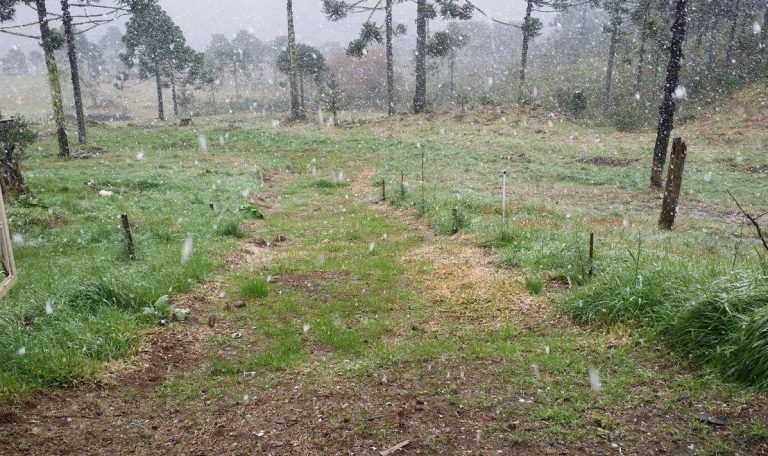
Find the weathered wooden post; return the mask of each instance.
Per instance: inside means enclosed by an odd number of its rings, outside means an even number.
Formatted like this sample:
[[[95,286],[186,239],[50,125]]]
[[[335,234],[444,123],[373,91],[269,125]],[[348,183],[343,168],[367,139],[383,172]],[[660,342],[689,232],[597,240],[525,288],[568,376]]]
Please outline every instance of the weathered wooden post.
[[[687,146],[682,138],[675,138],[673,144],[663,202],[659,222],[659,228],[667,230],[671,230],[675,220],[681,188],[685,162],[687,154]]]
[[[588,273],[589,277],[592,277],[594,272],[594,247],[595,235],[593,231],[591,234],[590,232],[589,251],[589,269]]]
[[[15,285],[17,281],[17,272],[14,258],[11,238],[7,219],[2,191],[0,191],[0,260],[5,277],[0,282],[0,297],[5,297]]]
[[[123,212],[120,216],[121,223],[124,233],[129,256],[132,260],[136,260],[135,247],[133,239],[127,214]]]
[[[401,200],[405,200],[406,193],[405,186],[404,175],[404,171],[401,170],[400,195],[401,199]]]

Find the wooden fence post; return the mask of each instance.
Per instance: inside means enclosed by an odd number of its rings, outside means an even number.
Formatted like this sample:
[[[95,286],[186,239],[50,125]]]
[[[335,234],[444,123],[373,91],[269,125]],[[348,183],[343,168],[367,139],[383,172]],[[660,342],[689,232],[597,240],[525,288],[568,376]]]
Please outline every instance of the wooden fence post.
[[[383,178],[382,177],[381,184],[381,201],[384,202],[386,201],[386,180]]]
[[[593,231],[591,234],[590,232],[589,249],[589,269],[588,273],[589,277],[592,277],[594,273],[594,253],[595,235]]]
[[[120,217],[129,255],[132,260],[136,260],[135,248],[127,213],[122,213]]]
[[[681,188],[685,162],[687,154],[687,146],[682,138],[675,138],[673,144],[664,196],[659,222],[659,228],[667,230],[671,230],[675,220]]]

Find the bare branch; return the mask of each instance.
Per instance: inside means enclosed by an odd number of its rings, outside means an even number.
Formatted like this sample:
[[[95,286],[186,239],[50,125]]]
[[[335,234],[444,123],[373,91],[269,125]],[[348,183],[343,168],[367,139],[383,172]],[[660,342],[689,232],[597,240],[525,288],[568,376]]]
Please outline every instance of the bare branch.
[[[753,225],[756,229],[758,236],[767,252],[768,250],[768,241],[766,239],[758,222],[759,218],[766,214],[761,215],[760,217],[756,217],[748,213],[737,200],[729,190],[728,193],[734,201],[743,214]]]

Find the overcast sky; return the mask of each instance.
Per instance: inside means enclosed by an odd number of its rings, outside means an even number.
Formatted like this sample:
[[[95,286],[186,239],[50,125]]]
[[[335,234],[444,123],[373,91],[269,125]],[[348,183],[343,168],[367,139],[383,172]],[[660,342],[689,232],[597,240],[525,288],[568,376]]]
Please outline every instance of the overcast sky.
[[[160,0],[160,4],[183,30],[189,43],[198,50],[204,49],[212,34],[219,33],[232,36],[239,30],[244,29],[249,30],[262,40],[267,40],[287,33],[286,10],[286,0]],[[364,17],[351,17],[341,22],[335,23],[329,22],[322,13],[320,0],[294,0],[295,17],[299,41],[315,45],[330,41],[345,43],[355,36]],[[509,20],[519,20],[524,12],[525,0],[474,0],[475,4],[494,17]],[[34,40],[13,37],[0,33],[0,56],[4,55],[11,46],[19,46],[26,50],[36,49]],[[396,12],[395,21],[406,23],[413,30],[412,22],[415,17],[415,3],[410,2],[395,6]],[[34,13],[26,7],[22,6],[18,8],[17,23],[25,23],[34,20]],[[47,4],[52,11],[56,11],[59,1],[47,0]],[[477,19],[483,19],[480,15],[476,14]],[[29,33],[34,33],[34,29],[29,29]]]

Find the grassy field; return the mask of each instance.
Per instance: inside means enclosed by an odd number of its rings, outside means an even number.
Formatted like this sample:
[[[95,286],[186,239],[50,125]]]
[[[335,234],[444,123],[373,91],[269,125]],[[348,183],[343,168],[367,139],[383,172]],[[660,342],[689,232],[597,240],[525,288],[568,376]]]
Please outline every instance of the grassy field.
[[[768,450],[768,402],[764,396],[766,281],[754,232],[744,223],[726,190],[760,214],[768,205],[765,92],[756,89],[731,107],[706,113],[680,130],[690,147],[679,220],[673,233],[656,229],[660,196],[646,190],[652,136],[586,128],[545,113],[505,107],[384,120],[332,129],[301,125],[278,128],[233,118],[210,119],[193,128],[110,125],[91,129],[93,158],[63,161],[54,157],[53,137],[45,137],[24,167],[36,198],[12,203],[9,209],[21,282],[4,302],[0,328],[0,392],[5,401],[0,446],[12,452],[96,452],[95,435],[103,452],[198,452],[306,454],[352,450],[368,454],[409,439],[408,451],[425,453],[610,454],[759,454]],[[124,211],[132,219],[139,258],[128,259],[117,217]],[[500,172],[509,172],[508,219],[503,235],[500,222]],[[173,307],[192,309],[188,320],[157,326],[168,315],[165,294]],[[589,232],[598,239],[594,265],[585,260]],[[709,426],[696,418],[702,412],[725,419],[726,427]],[[33,430],[17,438],[15,425],[32,421]],[[44,393],[45,388],[86,383],[59,393]],[[388,181],[387,202],[380,202],[380,179]],[[423,200],[421,188],[422,153],[425,165]]]

